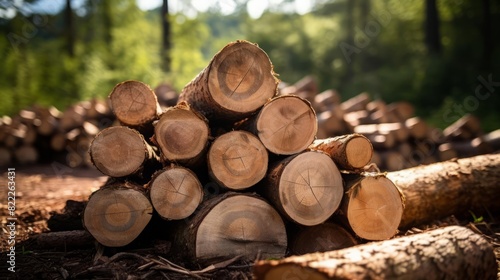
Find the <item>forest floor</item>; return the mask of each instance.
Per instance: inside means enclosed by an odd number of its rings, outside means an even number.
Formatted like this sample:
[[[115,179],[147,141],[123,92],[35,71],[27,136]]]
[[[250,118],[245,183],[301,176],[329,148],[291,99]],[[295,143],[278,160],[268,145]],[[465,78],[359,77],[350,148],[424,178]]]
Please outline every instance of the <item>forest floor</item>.
[[[220,264],[221,268],[213,268],[204,273],[198,272],[205,267],[167,260],[169,245],[167,241],[163,243],[139,243],[117,250],[105,249],[101,246],[91,242],[78,248],[54,247],[44,247],[37,242],[37,237],[43,233],[58,230],[80,229],[79,218],[73,219],[73,224],[55,219],[65,212],[79,211],[91,193],[105,183],[107,178],[94,169],[82,168],[71,169],[57,164],[16,168],[15,181],[15,221],[16,225],[15,272],[8,271],[7,255],[9,250],[8,238],[1,238],[0,279],[170,279],[252,279],[251,269],[253,263],[237,260],[231,263]],[[500,280],[500,214],[495,213],[482,219],[469,217],[451,217],[398,234],[403,235],[451,225],[463,225],[484,236],[494,247],[499,269],[497,278]],[[0,215],[2,223],[2,236],[8,236],[10,231],[7,225],[11,216],[8,207],[7,168],[0,178],[2,189],[0,193]],[[55,221],[50,228],[51,221]]]

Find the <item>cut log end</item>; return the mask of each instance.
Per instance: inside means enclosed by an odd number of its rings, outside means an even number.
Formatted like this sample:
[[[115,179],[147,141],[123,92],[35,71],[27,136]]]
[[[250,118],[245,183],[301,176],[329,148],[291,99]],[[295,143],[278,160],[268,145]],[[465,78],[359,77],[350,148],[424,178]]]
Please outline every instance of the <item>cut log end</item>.
[[[372,146],[370,142],[367,138],[363,137],[356,137],[349,141],[346,145],[346,153],[347,161],[355,168],[361,168],[371,161],[372,152],[368,152],[373,150]]]
[[[340,173],[333,161],[328,155],[317,152],[306,152],[297,156],[287,164],[281,175],[279,183],[279,198],[284,211],[290,219],[300,224],[309,226],[320,224],[330,217],[337,209],[341,201],[343,193],[342,180]]]
[[[256,45],[245,41],[238,41],[227,45],[215,56],[210,69],[208,81],[208,89],[216,103],[228,110],[235,112],[250,113],[261,107],[266,101],[274,96],[276,92],[277,80],[274,76],[271,63],[266,53]]]
[[[232,131],[221,136],[214,141],[208,153],[208,164],[211,177],[222,185],[230,189],[239,190],[250,187],[260,181],[266,174],[268,163],[268,156],[267,151],[258,138],[249,132],[241,131]]]
[[[272,100],[270,103],[266,104],[259,114],[256,124],[257,133],[264,146],[270,151],[276,154],[287,155],[295,154],[304,150],[313,142],[318,128],[316,116],[314,111],[308,102],[296,96],[282,96]]]
[[[138,81],[125,81],[115,86],[109,97],[113,111],[117,118],[124,124],[132,126],[141,126],[155,119],[157,116],[159,109],[159,105],[157,101],[157,98],[153,90],[147,85]]]
[[[168,161],[188,161],[196,158],[200,156],[206,148],[209,135],[209,128],[207,122],[198,114],[183,105],[170,108],[161,115],[159,120],[155,125],[155,133],[154,140],[161,149],[163,160]]]
[[[349,200],[347,210],[347,216],[349,224],[355,233],[360,237],[369,240],[385,240],[391,238],[396,234],[403,212],[403,204],[401,194],[392,181],[383,176],[367,176],[363,178],[349,190]]]
[[[203,192],[201,184],[195,174],[188,169],[181,167],[173,167],[159,172],[154,177],[150,186],[150,196],[153,206],[160,216],[166,219],[178,220],[186,218],[194,212],[203,198]]]
[[[278,213],[267,203],[261,199],[247,195],[234,195],[225,199],[213,207],[200,224],[196,236],[196,258],[202,260],[219,259],[234,256],[242,255],[250,259],[261,253],[260,257],[265,258],[279,258],[284,256],[287,240],[284,224]]]
[[[134,240],[143,230],[150,221],[153,207],[144,193],[136,189],[125,186],[113,186],[111,187],[105,187],[97,191],[92,194],[84,211],[84,226],[98,242],[105,246],[114,247],[125,246]]]
[[[121,177],[129,175],[139,170],[146,159],[147,155],[147,147],[141,134],[134,130],[126,127],[118,126],[105,129],[98,134],[91,143],[90,154],[92,161],[98,170],[109,176],[116,177]]]

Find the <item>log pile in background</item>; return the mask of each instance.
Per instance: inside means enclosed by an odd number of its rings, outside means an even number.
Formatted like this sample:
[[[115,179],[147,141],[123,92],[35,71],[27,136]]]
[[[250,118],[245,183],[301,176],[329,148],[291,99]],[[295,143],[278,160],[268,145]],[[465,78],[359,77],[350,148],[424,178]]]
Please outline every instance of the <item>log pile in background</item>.
[[[296,251],[306,252],[312,248],[328,249],[356,244],[362,240],[383,240],[395,236],[403,212],[402,197],[395,185],[382,174],[365,172],[364,168],[371,160],[373,149],[369,139],[358,133],[315,141],[317,130],[316,114],[308,101],[296,95],[276,96],[278,83],[267,54],[255,45],[244,41],[237,41],[224,47],[200,74],[184,88],[176,105],[158,110],[157,97],[147,85],[139,82],[129,81],[118,84],[110,95],[113,111],[121,125],[102,130],[91,143],[90,154],[93,162],[100,171],[113,179],[92,195],[84,212],[84,226],[99,242],[107,246],[123,246],[133,241],[148,222],[153,212],[167,221],[167,226],[158,226],[157,230],[166,231],[164,236],[172,236],[174,252],[199,262],[205,262],[242,255],[252,260],[257,254],[264,258],[283,257],[292,241]],[[317,245],[298,234],[289,238],[286,231],[298,226],[299,231],[309,227],[323,233],[325,238],[340,234],[338,241]],[[217,195],[211,195],[203,185],[217,189]],[[142,200],[146,194],[149,204]]]
[[[319,93],[314,78],[307,76],[295,84],[281,89],[280,95],[296,94],[310,101],[318,116],[318,133],[317,137],[321,139],[345,134],[358,133],[365,135],[372,143],[375,150],[373,160],[381,170],[394,171],[419,165],[448,160],[454,158],[461,158],[490,153],[500,151],[500,130],[484,134],[481,129],[480,122],[475,116],[467,114],[442,131],[432,127],[414,115],[414,107],[407,102],[396,102],[388,104],[379,99],[373,100],[368,93],[363,93],[342,102],[339,93],[334,90],[329,90]]]

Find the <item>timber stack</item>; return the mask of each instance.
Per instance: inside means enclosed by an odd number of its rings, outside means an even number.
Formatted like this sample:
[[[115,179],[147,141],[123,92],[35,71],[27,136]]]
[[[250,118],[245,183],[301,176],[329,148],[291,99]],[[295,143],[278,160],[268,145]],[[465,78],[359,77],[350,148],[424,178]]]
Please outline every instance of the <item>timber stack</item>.
[[[92,140],[89,153],[95,167],[110,178],[106,184],[91,195],[83,213],[84,226],[100,244],[111,247],[121,247],[133,242],[150,223],[155,227],[153,215],[161,217],[169,232],[164,235],[172,237],[172,250],[185,257],[202,263],[239,256],[252,259],[258,254],[264,258],[282,258],[289,249],[303,253],[343,248],[368,240],[384,240],[395,236],[403,214],[403,195],[384,174],[367,172],[365,168],[371,162],[373,147],[368,137],[355,133],[324,139],[316,139],[318,125],[316,113],[308,100],[293,94],[278,96],[278,80],[267,54],[256,45],[245,41],[237,41],[229,44],[215,55],[206,68],[183,89],[176,104],[162,108],[154,91],[147,85],[138,81],[125,81],[116,85],[109,96],[112,111],[119,124],[102,130]],[[321,233],[329,242],[310,242],[307,236]],[[374,213],[372,208],[383,209]]]

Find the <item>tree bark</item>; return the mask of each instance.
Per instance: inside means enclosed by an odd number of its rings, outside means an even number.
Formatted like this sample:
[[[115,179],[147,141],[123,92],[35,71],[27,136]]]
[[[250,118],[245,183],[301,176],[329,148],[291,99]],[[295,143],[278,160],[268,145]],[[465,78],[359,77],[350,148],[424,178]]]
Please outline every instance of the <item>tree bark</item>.
[[[340,204],[343,193],[342,179],[340,173],[332,159],[326,153],[315,151],[308,151],[297,155],[290,156],[270,166],[266,178],[260,186],[262,191],[276,208],[287,218],[292,221],[302,225],[310,226],[319,224],[325,221],[336,211]]]
[[[493,248],[483,237],[466,228],[457,226],[451,226],[422,233],[380,242],[374,242],[345,249],[318,254],[310,254],[302,256],[294,256],[281,260],[272,260],[258,261],[254,266],[254,279],[380,279],[496,279],[497,269]]]
[[[199,210],[179,227],[175,235],[174,251],[200,263],[212,262],[241,255],[243,259],[252,260],[258,255],[263,258],[280,258],[284,256],[287,244],[287,238],[284,224],[279,214],[265,201],[256,195],[248,194],[239,194],[230,192],[206,201],[200,206]]]
[[[274,98],[264,105],[259,114],[247,121],[243,126],[259,137],[264,146],[272,153],[280,155],[290,155],[298,153],[305,150],[314,140],[318,127],[316,115],[309,102],[299,97],[290,95],[288,96],[282,96]]]
[[[391,180],[387,179],[383,174],[371,173],[365,173],[362,175],[354,174],[344,175],[346,190],[346,196],[342,204],[340,214],[347,222],[349,226],[356,235],[367,240],[384,240],[393,237],[397,232],[398,227],[401,221],[401,217],[403,213],[404,201],[401,193]]]
[[[174,162],[188,166],[194,166],[199,164],[204,157],[208,145],[208,141],[210,133],[207,120],[200,114],[190,108],[186,103],[182,102],[174,107],[170,107],[161,114],[159,120],[154,126],[154,135],[151,141],[158,146],[161,152],[161,157],[163,162]]]
[[[224,187],[235,190],[242,190],[250,187],[256,184],[266,175],[268,163],[268,154],[266,149],[257,137],[250,133],[245,131],[232,131],[217,138],[212,144],[209,150],[207,159],[209,174],[211,178]]]
[[[141,134],[135,130],[124,126],[116,126],[103,129],[91,142],[89,151],[92,162],[96,167],[100,171],[104,174],[113,177],[123,177],[137,173],[142,170],[147,161],[159,162],[159,159],[152,147],[146,142]]]
[[[162,218],[169,220],[177,220],[189,217],[196,209],[203,199],[203,192],[201,184],[194,172],[186,168],[178,166],[171,166],[156,172],[148,185],[149,195],[154,208]]]
[[[169,19],[169,13],[168,0],[163,0],[162,3],[161,15],[162,33],[162,56],[163,60],[162,63],[163,71],[170,72],[171,68],[171,58],[170,54],[171,48],[171,27]]]
[[[316,139],[309,147],[310,149],[323,151],[328,154],[341,169],[352,170],[358,170],[364,167],[370,162],[373,152],[373,148],[369,140],[361,134],[349,134],[325,139]]]
[[[83,213],[83,222],[84,226],[95,239],[104,246],[113,247],[119,247],[124,246],[130,243],[139,236],[149,222],[153,212],[153,208],[147,196],[143,187],[134,183],[124,182],[126,183],[116,183],[105,186],[91,194],[91,195]]]
[[[253,114],[263,106],[265,102],[276,94],[278,81],[275,77],[270,60],[265,52],[256,45],[246,41],[237,41],[227,45],[214,56],[207,67],[183,89],[179,97],[179,102],[184,101],[207,117],[211,121],[216,121],[226,123],[236,122]]]
[[[407,228],[470,210],[480,213],[486,209],[492,211],[499,209],[500,191],[498,183],[500,179],[500,154],[485,155],[462,159],[454,160],[416,167],[395,172],[390,172],[386,175],[401,189],[405,197],[405,207],[400,225],[401,229]]]

